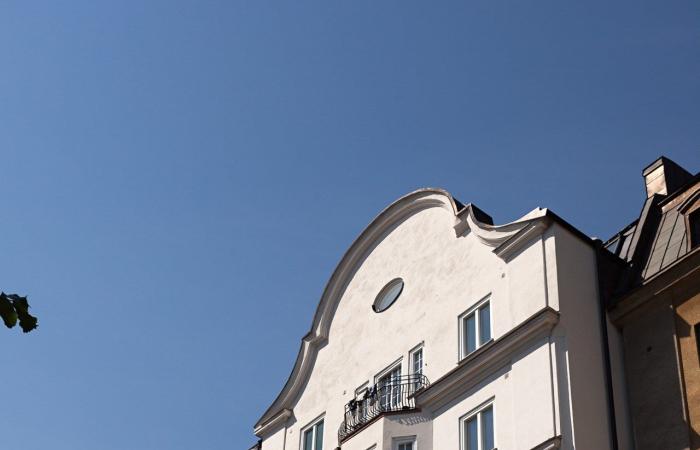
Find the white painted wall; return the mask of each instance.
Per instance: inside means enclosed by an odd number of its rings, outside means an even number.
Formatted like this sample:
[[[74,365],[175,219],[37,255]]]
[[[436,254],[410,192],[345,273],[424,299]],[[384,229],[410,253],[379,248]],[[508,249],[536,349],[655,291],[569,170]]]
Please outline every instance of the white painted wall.
[[[269,436],[266,436],[263,440],[263,446],[266,450],[271,449],[278,450],[282,450],[286,448],[294,449],[298,449],[300,447],[297,445],[293,445],[287,448],[285,440],[286,438],[285,433],[285,429],[283,426],[274,433]]]
[[[343,444],[343,450],[366,450],[376,445],[376,450],[383,450],[384,430],[386,417],[383,417],[370,425],[359,433]],[[324,443],[324,449],[333,449],[338,445],[336,436],[332,433]],[[337,427],[331,431],[337,431]]]
[[[456,237],[454,213],[445,207],[432,207],[409,216],[383,237],[361,262],[346,288],[332,317],[327,342],[319,351],[309,378],[293,406],[293,419],[269,436],[264,436],[264,450],[300,450],[300,431],[321,414],[325,414],[324,450],[334,449],[338,445],[337,430],[343,418],[344,405],[352,399],[356,388],[367,382],[374,384],[376,375],[397,360],[401,360],[404,374],[408,374],[409,350],[422,342],[424,347],[424,374],[433,382],[455,368],[458,362],[458,316],[487,295],[491,295],[492,335],[497,339],[547,305],[562,310],[562,321],[551,338],[546,338],[524,352],[485,382],[438,411],[423,411],[419,414],[384,417],[345,442],[342,449],[365,450],[377,443],[377,449],[389,450],[392,436],[418,435],[420,450],[459,449],[459,418],[488,398],[495,398],[496,443],[499,449],[528,449],[561,432],[571,441],[572,430],[582,430],[579,449],[607,449],[607,429],[604,420],[605,408],[600,367],[595,285],[590,286],[595,267],[590,249],[556,224],[504,262],[472,232]],[[405,286],[399,300],[384,313],[373,313],[371,306],[377,294],[386,283],[397,277],[404,278]]]
[[[555,223],[550,231],[555,235],[557,286],[557,294],[561,319],[555,330],[558,340],[555,350],[559,355],[558,383],[563,387],[568,384],[569,400],[569,412],[571,416],[572,431],[565,426],[562,432],[567,449],[572,443],[577,449],[607,449],[611,448],[603,347],[600,313],[600,303],[598,297],[598,284],[594,249],[559,225]]]
[[[627,393],[627,388],[625,382],[624,357],[622,335],[618,328],[607,318],[608,339],[610,352],[611,366],[615,411],[617,426],[617,434],[619,450],[634,450],[632,426]]]
[[[523,353],[511,364],[494,373],[489,379],[462,395],[446,406],[434,412],[433,433],[435,449],[459,449],[460,431],[460,419],[486,402],[493,399],[495,423],[495,445],[500,449],[529,449],[553,436],[553,423],[554,419],[549,371],[549,353],[547,340],[543,340]]]

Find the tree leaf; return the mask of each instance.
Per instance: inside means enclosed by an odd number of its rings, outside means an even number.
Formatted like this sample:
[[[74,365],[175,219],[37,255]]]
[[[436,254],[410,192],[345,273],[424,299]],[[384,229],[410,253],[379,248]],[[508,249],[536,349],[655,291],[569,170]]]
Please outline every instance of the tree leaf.
[[[19,324],[25,334],[33,330],[37,327],[37,318],[28,313],[30,307],[27,300],[27,297],[21,297],[15,294],[7,296],[11,301],[19,320]]]
[[[0,292],[0,315],[6,327],[11,328],[15,326],[17,322],[18,315],[13,305],[8,297],[4,292]]]

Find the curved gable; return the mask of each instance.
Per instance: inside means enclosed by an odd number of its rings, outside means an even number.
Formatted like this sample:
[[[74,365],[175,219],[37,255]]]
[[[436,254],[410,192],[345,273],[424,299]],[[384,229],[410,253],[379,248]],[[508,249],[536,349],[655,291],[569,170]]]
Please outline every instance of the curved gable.
[[[292,414],[291,410],[294,400],[303,388],[309,377],[319,348],[327,342],[331,323],[343,293],[361,264],[378,243],[400,224],[421,211],[432,208],[441,208],[449,212],[453,220],[452,226],[457,237],[473,232],[480,242],[492,248],[493,252],[500,257],[506,259],[525,243],[544,230],[547,225],[546,210],[537,209],[516,222],[496,227],[485,222],[489,219],[480,211],[471,205],[463,206],[446,191],[439,189],[421,189],[398,199],[379,214],[365,229],[352,244],[346,252],[326,285],[313,319],[311,329],[302,339],[301,347],[293,369],[284,387],[272,404],[255,425],[255,432],[259,437],[266,434],[285,422]]]

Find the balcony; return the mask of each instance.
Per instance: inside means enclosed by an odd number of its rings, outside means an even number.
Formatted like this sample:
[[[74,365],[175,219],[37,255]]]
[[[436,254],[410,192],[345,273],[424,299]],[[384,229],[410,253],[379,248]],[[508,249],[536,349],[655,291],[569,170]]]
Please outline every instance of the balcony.
[[[423,374],[413,374],[405,376],[397,377],[390,380],[381,381],[374,386],[368,389],[362,398],[352,400],[345,406],[344,419],[338,431],[338,437],[340,444],[382,415],[387,413],[408,411],[416,409],[414,394],[430,385],[428,380]]]

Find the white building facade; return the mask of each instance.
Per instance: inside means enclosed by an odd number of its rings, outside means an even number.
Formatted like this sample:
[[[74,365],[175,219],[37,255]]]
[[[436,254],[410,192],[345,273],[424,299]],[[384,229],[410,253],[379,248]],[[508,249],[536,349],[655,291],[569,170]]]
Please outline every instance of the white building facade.
[[[598,450],[626,448],[625,439],[615,435],[615,424],[626,420],[614,412],[611,386],[619,382],[607,368],[619,364],[614,329],[609,329],[599,301],[595,243],[546,209],[537,209],[515,222],[499,226],[493,225],[490,217],[472,205],[463,205],[442,189],[423,189],[402,197],[380,213],[348,249],[327,285],[286,386],[254,427],[262,450],[412,450],[569,449]],[[605,339],[612,343],[607,351]]]

